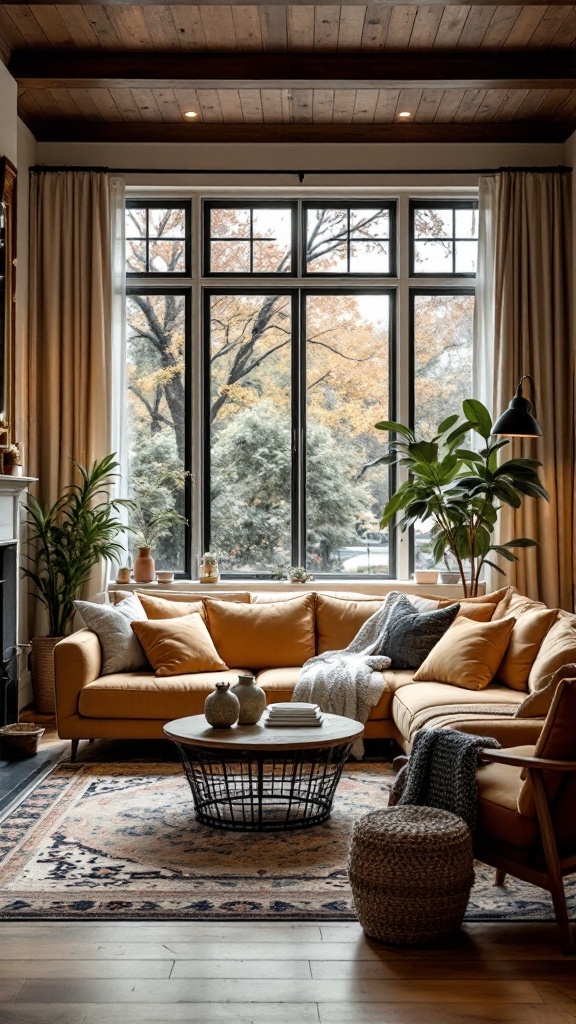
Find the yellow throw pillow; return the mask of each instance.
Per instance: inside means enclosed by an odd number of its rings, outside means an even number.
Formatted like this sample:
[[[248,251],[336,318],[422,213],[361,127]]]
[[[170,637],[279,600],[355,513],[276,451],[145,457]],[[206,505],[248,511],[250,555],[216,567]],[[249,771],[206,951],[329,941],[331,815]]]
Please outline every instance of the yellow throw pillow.
[[[313,593],[285,601],[249,605],[224,602],[211,599],[206,602],[209,629],[219,654],[231,666],[247,666],[253,669],[262,669],[301,666],[315,654],[314,609],[315,598]]]
[[[457,618],[433,649],[414,675],[414,681],[433,681],[458,686],[472,690],[481,690],[486,688],[495,676],[504,657],[515,620],[511,618],[496,622],[483,623],[464,618]]]
[[[495,604],[488,602],[483,602],[467,601],[465,600],[460,603],[460,608],[457,614],[456,618],[465,618],[480,622],[488,622],[492,620],[495,608]]]
[[[513,689],[522,691],[526,690],[531,669],[546,635],[550,629],[557,615],[557,610],[548,608],[533,610],[527,607],[518,616],[513,627],[507,652],[498,672],[499,681]]]
[[[557,612],[557,618],[545,637],[530,671],[528,682],[528,689],[530,693],[544,689],[552,680],[554,673],[565,665],[576,662],[576,616]]]
[[[320,655],[327,651],[344,649],[354,639],[362,625],[377,611],[382,607],[385,597],[371,599],[367,598],[345,598],[317,593],[316,608],[317,651]]]
[[[226,670],[227,666],[219,655],[200,614],[196,612],[184,617],[158,620],[133,622],[132,627],[158,677],[162,677],[190,673]]]
[[[142,593],[138,596],[149,620],[167,619],[186,616],[198,612],[205,622],[204,606],[202,600],[192,602],[176,601],[149,595]]]
[[[493,621],[507,617],[514,616],[516,619],[524,610],[543,610],[547,606],[542,602],[535,601],[530,598],[519,593],[515,587],[511,586],[507,588],[507,593],[496,609],[493,617]]]

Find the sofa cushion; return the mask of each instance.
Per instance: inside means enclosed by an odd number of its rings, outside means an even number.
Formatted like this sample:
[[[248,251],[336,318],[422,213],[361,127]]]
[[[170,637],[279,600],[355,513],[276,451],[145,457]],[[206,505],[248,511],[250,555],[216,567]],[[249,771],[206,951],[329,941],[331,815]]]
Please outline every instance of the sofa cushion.
[[[521,783],[519,768],[507,765],[495,764],[486,764],[477,770],[478,806],[477,833],[483,842],[487,842],[486,835],[507,844],[521,849],[532,844],[538,836],[538,827],[534,821],[518,813],[517,801]],[[521,756],[532,756],[534,752],[533,745],[510,747],[507,752]]]
[[[429,708],[434,709],[441,706],[491,705],[508,704],[515,706],[521,703],[522,695],[518,692],[497,684],[493,684],[480,691],[458,688],[452,685],[433,681],[412,685],[401,685],[395,691],[392,706],[392,717],[400,732],[406,740],[410,739],[412,722],[416,715]],[[384,673],[385,680],[389,673]],[[403,676],[400,672],[394,675]]]
[[[576,662],[576,616],[558,612],[557,620],[551,627],[545,637],[530,671],[528,679],[528,689],[530,693],[543,689],[548,686],[557,670],[568,664]]]
[[[576,678],[576,663],[571,663],[563,666],[555,672],[549,684],[543,689],[537,690],[527,695],[517,710],[515,716],[517,718],[546,718],[558,685],[565,678]]]
[[[528,607],[522,610],[515,621],[506,654],[498,672],[498,677],[501,682],[514,689],[526,691],[530,672],[545,637],[552,625],[556,617],[556,609],[532,609]]]
[[[421,665],[455,619],[459,610],[459,604],[427,612],[418,612],[405,595],[400,594],[390,609],[384,629],[382,650],[391,658],[391,669],[401,669],[416,668]]]
[[[206,604],[210,632],[220,656],[229,664],[247,664],[254,669],[277,668],[293,665],[301,665],[315,654],[314,612],[315,596],[311,593],[281,602],[244,605],[208,600]]]
[[[205,622],[204,604],[202,600],[196,601],[176,601],[146,594],[140,593],[138,596],[149,620],[157,620],[181,617],[198,612]]]
[[[87,627],[97,635],[100,644],[102,655],[101,674],[106,675],[118,672],[144,670],[149,669],[149,663],[142,647],[131,627],[133,620],[146,620],[146,614],[138,597],[134,594],[124,594],[124,599],[114,607],[81,600],[74,602],[74,606],[81,616]]]
[[[483,623],[461,618],[456,620],[436,645],[414,676],[414,681],[437,681],[473,690],[480,690],[485,688],[495,676],[504,657],[515,620],[511,618],[493,622]]]
[[[215,672],[188,674],[159,678],[152,674],[123,673],[99,678],[83,687],[80,693],[78,708],[80,715],[91,718],[105,719],[168,720],[203,713],[206,698],[214,689],[218,681],[229,681],[233,687],[238,681],[238,673],[246,670],[237,669]]]
[[[524,595],[520,594],[515,587],[511,586],[507,588],[507,592],[497,607],[493,617],[493,621],[510,616],[517,617],[520,613],[529,608],[533,610],[547,608],[543,602],[535,601]]]
[[[377,611],[382,607],[385,597],[377,598],[363,597],[362,595],[347,597],[317,593],[316,605],[317,654],[321,654],[327,651],[345,649],[353,640],[364,623]]]
[[[206,626],[200,614],[196,612],[183,617],[133,623],[132,627],[142,645],[151,664],[159,677],[172,676],[187,673],[217,671],[228,667],[218,653]]]

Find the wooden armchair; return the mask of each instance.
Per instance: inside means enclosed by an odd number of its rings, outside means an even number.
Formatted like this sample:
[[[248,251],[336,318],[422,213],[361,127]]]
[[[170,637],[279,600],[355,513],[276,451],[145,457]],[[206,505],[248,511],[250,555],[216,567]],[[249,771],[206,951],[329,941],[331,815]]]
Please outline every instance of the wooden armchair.
[[[480,755],[483,765],[478,771],[478,819],[475,837],[475,855],[479,860],[496,868],[495,885],[503,885],[507,873],[549,891],[552,897],[563,953],[575,953],[574,935],[567,909],[563,877],[576,871],[576,679],[565,679],[559,685],[536,746],[515,747],[504,750],[485,750]]]

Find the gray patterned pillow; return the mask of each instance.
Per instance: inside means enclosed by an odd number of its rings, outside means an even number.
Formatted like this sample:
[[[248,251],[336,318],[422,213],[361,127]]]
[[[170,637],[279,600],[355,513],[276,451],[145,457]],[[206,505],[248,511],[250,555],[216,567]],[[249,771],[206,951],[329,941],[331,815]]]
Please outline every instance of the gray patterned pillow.
[[[74,604],[88,628],[98,635],[102,653],[102,663],[101,674],[105,675],[114,673],[144,670],[150,671],[150,666],[142,648],[130,625],[131,621],[142,621],[148,619],[141,603],[135,594],[131,594],[114,607],[85,601],[75,601]]]
[[[433,611],[419,612],[405,595],[400,595],[392,607],[384,632],[382,652],[391,658],[391,669],[399,669],[418,668],[455,619],[461,606],[457,604]]]

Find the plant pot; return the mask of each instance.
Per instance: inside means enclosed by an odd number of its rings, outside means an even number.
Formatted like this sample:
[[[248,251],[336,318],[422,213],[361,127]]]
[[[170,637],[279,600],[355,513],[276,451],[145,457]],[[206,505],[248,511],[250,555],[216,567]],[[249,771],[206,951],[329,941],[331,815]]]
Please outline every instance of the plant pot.
[[[455,585],[461,582],[461,576],[459,572],[451,571],[440,572],[440,583],[445,584]]]
[[[139,547],[138,554],[134,561],[133,578],[136,583],[150,583],[155,581],[155,563],[151,553],[151,547]]]
[[[10,761],[22,759],[36,755],[40,738],[45,732],[44,728],[34,723],[15,723],[0,728],[0,737],[2,757]]]
[[[438,570],[415,570],[414,575],[415,583],[419,585],[423,584],[434,585],[438,582]]]
[[[42,636],[31,639],[31,657],[30,662],[34,705],[37,712],[44,714],[54,714],[55,708],[54,659],[54,649],[63,637]]]

